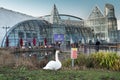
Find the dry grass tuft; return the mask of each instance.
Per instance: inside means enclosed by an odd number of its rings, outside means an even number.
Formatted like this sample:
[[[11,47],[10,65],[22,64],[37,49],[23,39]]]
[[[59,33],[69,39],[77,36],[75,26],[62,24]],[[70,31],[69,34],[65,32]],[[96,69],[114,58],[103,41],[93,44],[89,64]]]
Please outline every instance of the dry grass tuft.
[[[47,61],[46,59],[40,60],[42,61],[37,60],[37,58],[35,56],[27,57],[20,55],[22,56],[16,57],[15,56],[15,55],[11,53],[12,52],[8,49],[1,49],[0,52],[0,67],[7,66],[14,67],[12,68],[17,68],[23,66],[28,68],[29,69],[38,69],[44,67],[46,65]]]
[[[20,58],[16,59],[15,67],[13,68],[17,68],[23,66],[28,68],[29,69],[37,69],[36,65],[34,64],[30,58],[18,57]]]
[[[8,51],[3,51],[5,50],[1,51],[0,52],[0,66],[4,66],[9,65],[13,66],[13,65],[15,62],[15,57],[12,53],[11,55]]]

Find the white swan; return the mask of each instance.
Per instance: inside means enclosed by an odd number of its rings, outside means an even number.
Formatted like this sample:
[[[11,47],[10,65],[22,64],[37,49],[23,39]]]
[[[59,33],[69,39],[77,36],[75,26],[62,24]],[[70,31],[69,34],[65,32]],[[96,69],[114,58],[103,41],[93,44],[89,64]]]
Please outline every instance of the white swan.
[[[48,70],[57,70],[61,68],[62,66],[62,65],[58,58],[58,53],[61,51],[57,50],[56,49],[55,57],[55,61],[51,60],[53,61],[49,61],[45,67],[43,67],[43,69]]]

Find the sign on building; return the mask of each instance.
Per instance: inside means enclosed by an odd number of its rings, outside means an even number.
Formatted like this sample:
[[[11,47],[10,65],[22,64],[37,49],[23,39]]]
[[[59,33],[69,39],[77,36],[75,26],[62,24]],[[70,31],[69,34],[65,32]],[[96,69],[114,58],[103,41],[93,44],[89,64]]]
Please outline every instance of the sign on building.
[[[60,41],[64,41],[64,34],[54,34],[54,41],[57,41],[55,42]]]

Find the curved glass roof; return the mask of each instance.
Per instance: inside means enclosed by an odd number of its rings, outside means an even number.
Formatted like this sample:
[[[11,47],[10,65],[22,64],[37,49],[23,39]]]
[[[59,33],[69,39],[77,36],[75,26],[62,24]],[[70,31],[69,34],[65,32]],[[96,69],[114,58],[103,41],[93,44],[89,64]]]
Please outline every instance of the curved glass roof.
[[[47,40],[47,44],[50,44],[55,43],[54,39],[54,35],[57,34],[63,34],[64,36],[64,42],[61,43],[64,45],[68,45],[68,43],[70,47],[70,42],[72,38],[73,42],[78,42],[84,40],[85,44],[87,39],[88,40],[91,36],[91,32],[90,28],[85,27],[84,28],[82,24],[81,26],[75,25],[70,25],[72,24],[66,25],[68,24],[56,25],[50,24],[50,23],[44,20],[40,20],[38,19],[36,20],[30,20],[24,21],[20,23],[17,24],[10,29],[7,34],[7,37],[5,36],[2,42],[2,47],[9,46],[18,46],[18,48],[21,44],[20,45],[21,38],[23,41],[23,45],[27,46],[31,45],[32,46],[34,45],[33,41],[35,38],[36,42],[36,46],[43,45],[44,45],[44,41],[45,39]]]
[[[19,39],[21,38],[24,40],[22,41],[28,42],[32,42],[33,38],[36,38],[38,40],[43,40],[43,38],[47,37],[46,33],[50,33],[49,32],[48,28],[50,27],[50,23],[46,22],[48,21],[42,20],[26,20],[28,21],[24,21],[17,24],[10,29],[7,34],[8,34],[7,37],[8,35],[9,42],[9,46],[18,46],[19,44]],[[5,41],[6,43],[6,36],[5,36],[2,42],[2,45],[0,46],[5,46],[6,45]]]

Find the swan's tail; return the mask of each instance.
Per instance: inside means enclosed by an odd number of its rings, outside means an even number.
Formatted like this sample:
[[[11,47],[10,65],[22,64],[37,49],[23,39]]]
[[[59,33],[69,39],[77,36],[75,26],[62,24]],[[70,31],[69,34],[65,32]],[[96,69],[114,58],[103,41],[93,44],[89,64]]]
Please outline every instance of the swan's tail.
[[[50,69],[46,66],[42,68],[45,70]]]
[[[46,66],[42,68],[46,70],[47,69]]]

